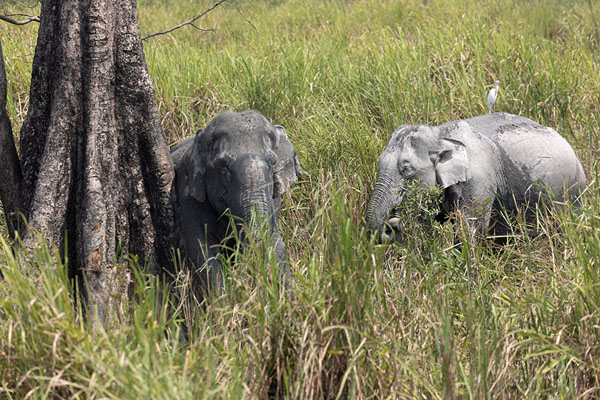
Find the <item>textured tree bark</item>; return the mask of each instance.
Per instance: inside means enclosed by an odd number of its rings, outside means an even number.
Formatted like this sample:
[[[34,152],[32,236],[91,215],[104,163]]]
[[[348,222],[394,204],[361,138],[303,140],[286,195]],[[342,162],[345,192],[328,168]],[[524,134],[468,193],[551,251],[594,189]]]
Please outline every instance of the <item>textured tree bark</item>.
[[[23,173],[22,205],[29,227],[23,241],[29,248],[36,245],[34,232],[42,232],[48,242],[61,246],[67,241],[69,268],[72,274],[84,279],[87,285],[86,298],[93,311],[91,317],[101,323],[111,321],[126,299],[129,282],[127,254],[138,255],[140,265],[146,265],[150,273],[157,273],[171,264],[170,250],[174,243],[175,228],[171,198],[171,185],[174,173],[165,136],[160,123],[154,91],[146,65],[138,26],[136,0],[43,0],[38,40],[33,63],[29,110],[21,131],[21,149]]]
[[[20,219],[19,215],[22,173],[19,159],[17,153],[12,133],[12,127],[6,111],[7,91],[7,80],[2,49],[2,45],[0,42],[0,171],[2,171],[2,177],[0,180],[0,202],[2,203],[10,236],[13,238],[18,230]]]

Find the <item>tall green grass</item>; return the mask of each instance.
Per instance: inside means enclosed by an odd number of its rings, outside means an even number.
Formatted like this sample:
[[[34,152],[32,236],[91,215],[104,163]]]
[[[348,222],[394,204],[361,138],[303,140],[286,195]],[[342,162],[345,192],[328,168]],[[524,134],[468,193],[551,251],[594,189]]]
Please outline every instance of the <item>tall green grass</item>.
[[[600,32],[593,16],[600,15],[600,4],[587,1],[390,1],[259,0],[235,2],[237,9],[225,4],[199,23],[216,31],[207,33],[189,27],[145,42],[146,59],[155,85],[163,126],[172,143],[203,127],[219,110],[255,108],[286,129],[306,172],[284,197],[280,223],[291,265],[294,302],[277,286],[278,272],[270,251],[256,243],[224,260],[226,281],[223,293],[200,311],[189,294],[185,272],[180,273],[169,292],[138,270],[134,275],[133,302],[124,313],[122,323],[105,331],[90,329],[79,317],[63,265],[57,264],[51,248],[29,256],[13,252],[3,240],[0,263],[5,279],[0,282],[0,398],[267,398],[593,398],[599,395],[600,258],[598,169],[596,158],[600,134]],[[537,237],[525,234],[527,227],[517,228],[506,246],[470,242],[460,228],[430,222],[431,213],[407,220],[408,240],[388,247],[373,244],[364,231],[364,210],[375,178],[376,160],[394,129],[404,122],[437,124],[486,112],[485,95],[495,79],[503,80],[496,109],[529,117],[562,133],[582,158],[589,184],[583,208],[539,216]],[[9,81],[9,111],[16,133],[25,116],[36,26],[6,27],[2,39]],[[212,2],[140,0],[140,26],[143,34],[162,30],[205,10]]]

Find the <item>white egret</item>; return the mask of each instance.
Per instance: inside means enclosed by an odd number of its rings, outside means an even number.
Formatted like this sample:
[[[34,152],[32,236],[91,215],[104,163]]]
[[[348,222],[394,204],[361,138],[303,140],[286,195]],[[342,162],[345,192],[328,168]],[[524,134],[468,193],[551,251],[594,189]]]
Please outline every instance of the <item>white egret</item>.
[[[494,105],[496,101],[500,82],[499,80],[498,80],[494,82],[494,86],[489,92],[487,98],[487,104],[490,112],[493,112]]]

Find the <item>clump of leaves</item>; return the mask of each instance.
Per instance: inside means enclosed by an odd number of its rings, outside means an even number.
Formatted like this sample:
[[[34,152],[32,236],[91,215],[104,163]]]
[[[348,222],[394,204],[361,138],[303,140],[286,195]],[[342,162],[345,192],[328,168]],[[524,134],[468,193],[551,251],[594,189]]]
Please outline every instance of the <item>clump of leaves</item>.
[[[435,185],[424,185],[420,182],[407,182],[401,205],[396,210],[396,214],[404,224],[405,237],[419,238],[426,236],[430,236],[432,232],[440,231],[440,224],[437,219],[441,211],[441,205],[443,189],[439,186]]]

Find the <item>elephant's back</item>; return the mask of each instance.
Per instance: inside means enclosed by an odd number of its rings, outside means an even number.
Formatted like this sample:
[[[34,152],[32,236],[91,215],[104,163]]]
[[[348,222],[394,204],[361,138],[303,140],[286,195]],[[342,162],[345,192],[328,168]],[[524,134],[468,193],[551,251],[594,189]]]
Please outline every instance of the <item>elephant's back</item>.
[[[543,126],[526,118],[505,113],[493,113],[465,120],[476,131],[489,138],[505,151],[515,165],[528,174],[534,182],[540,181],[551,189],[558,198],[563,198],[562,193],[568,189],[571,198],[576,197],[585,185],[585,176],[581,165],[573,149],[565,139],[557,132],[551,128]]]
[[[175,169],[177,170],[183,159],[187,153],[190,148],[192,147],[195,136],[190,137],[185,139],[177,144],[171,148],[170,153]]]
[[[472,128],[473,130],[478,132],[495,141],[502,135],[508,132],[512,132],[517,129],[530,130],[547,129],[536,122],[521,116],[505,113],[492,113],[481,115],[465,120]],[[553,132],[558,135],[554,130]]]

